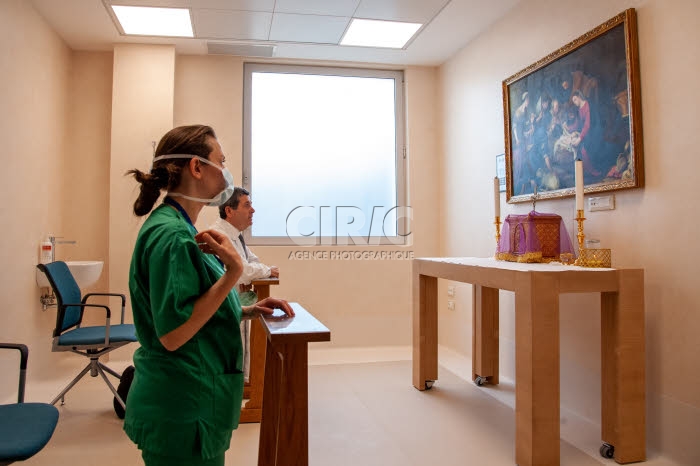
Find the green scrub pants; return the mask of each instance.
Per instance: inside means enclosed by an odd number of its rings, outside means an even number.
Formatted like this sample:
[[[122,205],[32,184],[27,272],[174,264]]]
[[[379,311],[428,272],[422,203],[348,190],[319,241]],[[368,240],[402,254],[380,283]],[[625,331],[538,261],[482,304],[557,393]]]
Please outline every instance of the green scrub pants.
[[[170,457],[158,454],[151,453],[146,451],[142,451],[142,456],[146,466],[224,466],[225,460],[225,454],[223,453],[217,457],[209,459],[195,458],[197,457],[184,458]]]

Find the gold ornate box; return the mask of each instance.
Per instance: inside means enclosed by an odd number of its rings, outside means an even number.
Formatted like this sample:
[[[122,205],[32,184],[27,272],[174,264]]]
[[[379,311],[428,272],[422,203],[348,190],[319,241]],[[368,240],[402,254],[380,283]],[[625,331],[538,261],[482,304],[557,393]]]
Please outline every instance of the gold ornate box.
[[[600,248],[594,249],[589,249],[584,248],[580,252],[579,258],[576,264],[577,265],[585,267],[594,267],[611,268],[611,249]]]

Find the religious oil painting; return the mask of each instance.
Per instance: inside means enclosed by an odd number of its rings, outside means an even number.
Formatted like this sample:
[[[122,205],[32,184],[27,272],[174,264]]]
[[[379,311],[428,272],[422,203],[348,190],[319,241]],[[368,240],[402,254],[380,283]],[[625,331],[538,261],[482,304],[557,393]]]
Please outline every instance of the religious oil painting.
[[[531,201],[534,194],[539,199],[573,196],[575,183],[574,168],[576,160],[583,160],[584,192],[591,193],[642,187],[644,175],[638,52],[635,9],[628,9],[503,82],[507,200],[511,203]]]

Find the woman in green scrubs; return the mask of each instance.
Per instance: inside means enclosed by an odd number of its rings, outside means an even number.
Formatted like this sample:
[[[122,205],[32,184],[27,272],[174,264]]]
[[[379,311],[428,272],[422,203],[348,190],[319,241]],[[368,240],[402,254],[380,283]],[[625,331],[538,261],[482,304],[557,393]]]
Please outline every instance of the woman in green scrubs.
[[[138,217],[150,214],[138,234],[131,263],[129,281],[134,321],[140,345],[134,356],[135,376],[128,396],[124,429],[141,450],[146,466],[164,465],[173,466],[224,465],[224,454],[229,447],[232,431],[237,428],[243,392],[242,349],[239,327],[241,319],[272,312],[278,307],[292,317],[293,312],[286,301],[270,298],[242,308],[234,287],[242,271],[241,259],[227,236],[212,230],[197,233],[194,224],[204,205],[218,206],[229,198],[233,190],[232,176],[224,166],[225,158],[212,127],[197,125],[179,127],[167,132],[158,145],[150,172],[129,171],[141,185],[139,196],[134,205],[134,212]],[[153,209],[162,189],[168,191],[163,203]]]

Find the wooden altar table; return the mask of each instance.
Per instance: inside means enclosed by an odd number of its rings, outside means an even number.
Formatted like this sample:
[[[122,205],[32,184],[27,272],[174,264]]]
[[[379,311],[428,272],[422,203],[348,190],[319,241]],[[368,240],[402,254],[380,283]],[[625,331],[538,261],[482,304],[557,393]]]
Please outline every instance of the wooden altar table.
[[[516,428],[515,463],[521,466],[539,466],[560,465],[560,422],[559,293],[601,292],[601,357],[602,441],[614,447],[614,459],[619,463],[645,461],[645,351],[644,318],[644,274],[642,269],[615,269],[587,268],[549,264],[524,264],[500,261],[490,258],[468,258],[421,258],[413,260],[413,386],[419,390],[429,389],[438,376],[438,359],[437,278],[473,284],[473,343],[472,362],[473,380],[498,384],[498,330],[499,290],[515,291]]]

